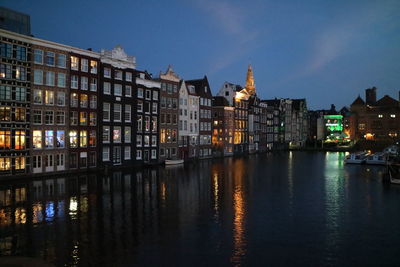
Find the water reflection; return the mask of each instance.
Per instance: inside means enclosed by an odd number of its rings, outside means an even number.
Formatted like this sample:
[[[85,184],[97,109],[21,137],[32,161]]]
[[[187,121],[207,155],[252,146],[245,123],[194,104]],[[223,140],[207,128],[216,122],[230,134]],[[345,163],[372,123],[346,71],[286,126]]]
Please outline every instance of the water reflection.
[[[106,174],[75,175],[14,182],[10,184],[0,184],[0,255],[18,255],[42,258],[58,266],[76,266],[177,265],[282,265],[294,263],[303,266],[346,263],[346,251],[359,248],[352,243],[355,237],[358,243],[369,244],[373,249],[366,247],[352,255],[361,264],[366,252],[379,251],[381,256],[389,252],[394,255],[400,244],[396,237],[400,235],[400,226],[384,220],[389,216],[395,221],[400,219],[397,207],[400,190],[383,188],[379,180],[379,170],[362,166],[343,166],[343,153],[320,153],[310,154],[292,152],[285,154],[251,156],[247,158],[230,158],[211,161],[206,160],[182,167],[165,169],[161,167],[131,171],[117,171]],[[371,232],[384,236],[385,242],[380,242],[370,240]],[[385,250],[379,250],[386,241],[392,245]]]

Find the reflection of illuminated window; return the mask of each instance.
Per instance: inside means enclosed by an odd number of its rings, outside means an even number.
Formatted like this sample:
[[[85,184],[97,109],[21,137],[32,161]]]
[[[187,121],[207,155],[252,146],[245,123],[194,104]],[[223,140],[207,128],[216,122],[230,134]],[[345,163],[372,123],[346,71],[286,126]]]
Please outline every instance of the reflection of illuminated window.
[[[80,147],[87,147],[87,131],[85,130],[81,131],[80,132]]]
[[[118,126],[114,127],[113,132],[113,141],[116,143],[120,143],[121,141],[121,127],[116,127]]]
[[[42,132],[39,130],[34,130],[33,133],[33,148],[40,149],[38,148],[42,148]]]
[[[10,149],[11,147],[11,136],[10,131],[0,131],[0,149]]]
[[[72,130],[69,132],[70,146],[72,148],[77,148],[78,146],[78,134],[76,130]]]
[[[5,157],[0,157],[0,171],[6,171],[11,169],[11,158]]]
[[[25,131],[15,131],[15,144],[14,146],[16,150],[25,149]]]

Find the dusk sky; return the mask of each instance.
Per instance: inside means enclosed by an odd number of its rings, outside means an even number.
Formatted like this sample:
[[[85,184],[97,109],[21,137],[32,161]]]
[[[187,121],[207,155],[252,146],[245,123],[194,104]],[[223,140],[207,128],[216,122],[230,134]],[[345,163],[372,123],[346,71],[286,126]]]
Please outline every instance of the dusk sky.
[[[119,43],[128,54],[136,57],[138,70],[147,70],[156,76],[170,64],[181,78],[189,80],[208,76],[214,95],[225,81],[244,85],[248,63],[253,66],[257,91],[260,98],[306,98],[310,109],[323,108],[328,109],[332,102],[339,108],[350,103],[360,94],[364,99],[364,89],[374,86],[378,88],[378,98],[387,94],[397,99],[400,86],[400,1],[351,1],[347,0],[323,1],[233,1],[206,0],[158,1],[103,1],[99,0],[61,1],[3,0],[0,5],[31,15],[31,33],[40,38],[82,48],[93,48],[96,52],[103,48],[110,50]]]

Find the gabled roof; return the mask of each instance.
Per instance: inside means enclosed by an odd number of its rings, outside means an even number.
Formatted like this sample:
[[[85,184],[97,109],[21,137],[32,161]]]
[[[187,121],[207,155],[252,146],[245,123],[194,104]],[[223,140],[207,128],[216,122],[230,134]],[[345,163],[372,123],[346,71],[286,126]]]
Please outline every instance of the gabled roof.
[[[196,94],[200,96],[205,96],[209,98],[213,97],[212,96],[211,90],[206,74],[202,79],[188,80],[187,79],[186,83],[194,86],[196,91]],[[206,85],[207,87],[207,91],[206,93],[204,89]]]
[[[355,100],[351,105],[351,106],[358,105],[358,106],[365,105],[365,103],[363,99],[359,96],[355,99]]]
[[[376,102],[376,106],[396,106],[396,108],[399,104],[399,102],[391,97],[387,95],[385,95],[385,96],[381,98],[381,99]]]
[[[229,106],[229,102],[228,101],[225,97],[221,96],[214,96],[212,100],[212,106],[216,106],[214,107],[221,106]]]

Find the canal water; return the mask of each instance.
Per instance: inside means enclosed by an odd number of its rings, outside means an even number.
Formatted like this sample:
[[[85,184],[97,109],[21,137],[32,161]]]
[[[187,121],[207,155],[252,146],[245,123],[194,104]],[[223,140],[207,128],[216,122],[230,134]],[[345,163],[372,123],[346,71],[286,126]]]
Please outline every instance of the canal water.
[[[133,265],[170,266],[265,266],[288,265],[306,266],[361,265],[400,265],[400,186],[386,185],[381,182],[382,167],[343,165],[344,153],[283,152],[279,153],[254,155],[249,157],[206,160],[180,167],[160,167],[147,169],[112,172],[100,175],[93,174],[64,177],[38,178],[10,183],[0,182],[0,254],[39,258],[58,266],[129,266]]]

